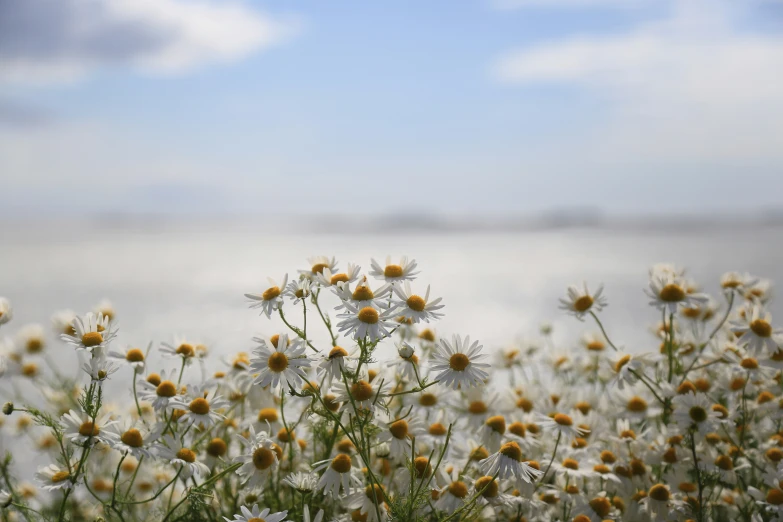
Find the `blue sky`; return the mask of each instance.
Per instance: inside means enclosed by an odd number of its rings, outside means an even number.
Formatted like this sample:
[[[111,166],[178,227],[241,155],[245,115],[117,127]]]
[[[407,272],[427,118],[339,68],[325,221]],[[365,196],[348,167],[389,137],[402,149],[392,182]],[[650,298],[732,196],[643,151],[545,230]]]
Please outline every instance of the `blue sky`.
[[[0,205],[8,211],[57,214],[88,212],[261,214],[410,212],[448,214],[529,214],[567,206],[593,207],[616,213],[642,213],[763,210],[783,203],[783,72],[783,3],[775,1],[519,0],[352,2],[213,2],[205,0],[114,0],[63,0],[67,13],[52,20],[45,0],[22,4],[0,0],[0,22],[17,28],[0,41]]]

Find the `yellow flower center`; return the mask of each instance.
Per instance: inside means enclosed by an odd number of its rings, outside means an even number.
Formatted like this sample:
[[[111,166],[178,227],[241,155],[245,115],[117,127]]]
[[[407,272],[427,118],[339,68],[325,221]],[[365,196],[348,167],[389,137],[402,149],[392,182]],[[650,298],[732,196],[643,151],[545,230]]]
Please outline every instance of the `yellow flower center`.
[[[210,411],[210,405],[208,401],[204,398],[197,398],[190,402],[189,406],[190,412],[200,415],[207,415]]]
[[[412,310],[419,312],[424,311],[426,304],[425,300],[421,297],[417,295],[411,295],[406,301],[407,306]]]
[[[289,364],[287,356],[281,352],[273,352],[268,359],[268,366],[270,370],[277,373],[281,373],[287,369]]]
[[[352,294],[352,299],[358,301],[366,301],[370,300],[374,298],[374,294],[368,286],[364,285],[361,285],[356,287],[356,288]]]
[[[265,290],[262,294],[262,299],[265,301],[270,301],[275,299],[280,296],[281,292],[280,288],[276,285]]]
[[[78,430],[80,435],[86,437],[93,436],[97,436],[100,432],[100,428],[90,421],[85,421],[87,422],[82,423]]]
[[[361,380],[351,385],[351,394],[355,400],[362,402],[372,399],[373,395],[374,395],[372,387],[367,381]]]
[[[615,363],[614,368],[615,372],[619,373],[624,366],[631,360],[631,356],[630,355],[626,355],[622,357]]]
[[[209,455],[213,457],[218,457],[222,456],[226,454],[228,448],[226,443],[223,439],[219,438],[214,438],[207,444],[206,450]]]
[[[476,491],[484,491],[480,494],[486,498],[493,498],[498,495],[499,489],[497,482],[490,476],[484,476],[475,481],[475,486]]]
[[[574,301],[573,306],[574,310],[581,313],[588,311],[592,306],[594,302],[593,298],[588,295],[583,295]]]
[[[468,356],[462,353],[455,353],[450,357],[449,361],[449,365],[452,370],[457,371],[463,371],[467,368],[470,363]]]
[[[754,370],[758,368],[758,361],[754,358],[746,358],[742,360],[740,364],[744,369],[749,370]]]
[[[351,470],[352,465],[352,461],[350,456],[344,453],[340,453],[333,459],[330,465],[332,469],[338,473],[342,474],[347,473]]]
[[[38,353],[43,349],[44,345],[44,341],[40,338],[34,337],[36,338],[31,338],[27,340],[26,345],[26,350],[30,353]],[[0,319],[2,316],[2,312],[0,312]]]
[[[365,493],[367,497],[372,503],[377,504],[383,502],[384,496],[384,491],[383,487],[377,484],[374,484],[365,488]]]
[[[376,309],[372,307],[364,307],[359,311],[358,316],[359,321],[368,324],[376,324],[379,320],[379,315]]]
[[[274,452],[264,447],[260,447],[253,452],[252,459],[254,465],[256,469],[261,470],[265,470],[274,464],[276,458]]]
[[[97,332],[88,332],[82,335],[82,344],[86,347],[92,347],[97,346],[103,343],[103,337],[101,333]]]
[[[176,458],[184,461],[188,463],[194,463],[196,459],[196,455],[191,449],[187,448],[182,448],[176,452]]]
[[[513,460],[517,461],[521,461],[522,457],[522,453],[519,445],[515,442],[511,441],[504,444],[500,447],[499,453]]]
[[[506,427],[505,420],[503,416],[499,415],[490,417],[485,423],[491,430],[502,435],[505,433]]]
[[[659,483],[653,486],[649,489],[648,496],[653,499],[662,502],[667,502],[670,498],[670,494],[668,489],[664,485]]]
[[[181,355],[185,358],[193,357],[195,352],[193,346],[187,343],[183,343],[178,346],[176,350],[176,354]]]
[[[765,320],[761,319],[756,319],[750,323],[750,330],[758,336],[764,338],[769,338],[772,334],[772,328],[770,323]]]
[[[429,434],[435,436],[444,436],[447,432],[447,428],[443,424],[439,423],[433,423],[429,428]]]
[[[692,406],[689,411],[689,416],[694,422],[699,423],[706,421],[708,417],[707,411],[703,408],[699,406]]]
[[[560,413],[554,415],[553,419],[558,425],[565,426],[572,426],[573,422],[570,416]]]
[[[487,410],[486,404],[482,401],[472,401],[468,407],[468,411],[472,414],[476,414],[476,415],[485,413]]]
[[[147,378],[146,381],[156,387],[161,384],[161,378],[159,374],[155,373],[150,373]]]
[[[318,263],[314,265],[313,264],[311,271],[314,274],[320,274],[324,272],[322,271],[330,265],[323,263],[322,263]]]
[[[259,411],[258,416],[258,422],[268,422],[272,423],[278,421],[278,414],[276,408],[264,408]]]
[[[627,409],[632,412],[637,413],[642,413],[646,411],[648,407],[648,405],[646,401],[640,397],[634,396],[628,401],[627,405]]]
[[[335,285],[340,282],[348,282],[349,278],[347,274],[343,273],[339,273],[332,276],[330,280],[331,285]]]
[[[519,437],[524,438],[526,434],[526,429],[524,425],[520,422],[514,422],[508,426],[508,431],[513,434]]]
[[[131,348],[133,349],[128,350],[126,354],[126,360],[129,362],[143,362],[145,358],[144,359],[144,354],[141,349],[135,348]]]
[[[394,422],[390,425],[389,429],[392,435],[397,439],[405,439],[408,435],[408,423],[404,420],[401,419]]]
[[[611,504],[608,498],[602,497],[596,497],[589,502],[589,505],[598,516],[603,518],[607,516],[611,510]]]
[[[438,403],[437,396],[431,393],[423,393],[419,399],[419,403],[421,406],[430,407],[434,406]]]
[[[160,397],[164,397],[168,398],[173,397],[177,394],[176,385],[172,381],[167,380],[160,382],[156,389],[156,394]]]
[[[399,265],[395,265],[387,265],[384,270],[384,276],[388,278],[397,278],[402,277],[404,273],[403,268]]]
[[[348,355],[348,354],[346,350],[339,346],[335,346],[330,352],[328,356],[329,359],[333,359],[337,357],[344,357]]]
[[[54,473],[51,478],[52,483],[59,483],[70,478],[70,475],[68,471],[61,471]]]
[[[450,484],[448,488],[448,492],[452,495],[460,499],[465,498],[468,494],[468,489],[464,482],[459,481],[455,481]]]
[[[135,428],[130,429],[122,434],[121,439],[123,443],[130,447],[137,448],[141,447],[143,444],[143,438],[139,430]]]
[[[248,522],[266,522],[265,519],[258,517],[253,517],[249,519],[248,518]]]
[[[766,498],[766,502],[773,505],[779,505],[783,504],[783,491],[777,488],[773,488],[767,493]]]
[[[432,472],[432,468],[427,457],[420,456],[414,459],[414,464],[413,462],[414,469],[418,478],[422,478],[430,476]]]
[[[686,294],[685,290],[679,285],[675,283],[669,283],[663,287],[660,291],[659,296],[662,301],[667,302],[677,302],[681,301],[685,298]]]

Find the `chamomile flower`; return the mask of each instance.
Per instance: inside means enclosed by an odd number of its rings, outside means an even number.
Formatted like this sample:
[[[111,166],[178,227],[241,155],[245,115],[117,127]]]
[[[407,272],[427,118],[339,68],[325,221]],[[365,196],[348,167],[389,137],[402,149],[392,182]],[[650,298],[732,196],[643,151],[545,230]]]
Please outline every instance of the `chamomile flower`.
[[[256,522],[260,520],[264,522],[284,522],[287,515],[288,510],[275,513],[271,513],[269,508],[261,510],[257,505],[253,505],[252,510],[245,506],[240,506],[240,514],[234,514],[234,520],[224,517],[224,520],[228,522]]]
[[[200,478],[204,478],[210,474],[210,468],[203,463],[199,461],[196,452],[191,448],[183,444],[181,439],[169,435],[165,435],[163,445],[158,447],[157,453],[160,459],[169,461],[176,469],[180,470],[180,478],[187,479],[193,476]]]
[[[681,278],[667,273],[653,273],[650,278],[649,289],[645,290],[648,296],[652,298],[650,305],[662,310],[666,310],[670,314],[676,313],[679,307],[693,308],[697,308],[708,301],[708,297],[704,294],[690,293],[687,283]]]
[[[357,340],[367,338],[372,342],[378,341],[390,335],[393,328],[393,311],[380,311],[376,308],[372,306],[366,306],[362,308],[357,308],[347,302],[343,302],[343,306],[347,311],[338,315],[342,319],[337,325],[339,331],[344,334],[351,335]]]
[[[92,351],[97,349],[103,351],[116,336],[116,332],[110,328],[108,316],[96,315],[92,313],[88,313],[83,317],[75,317],[72,323],[73,334],[62,334],[60,339],[73,346],[78,350]]]
[[[332,273],[336,273],[338,263],[335,257],[321,256],[313,256],[306,259],[311,266],[310,270],[297,270],[301,275],[311,279],[315,279],[317,275],[321,274],[327,269]]]
[[[82,365],[82,370],[90,376],[92,383],[101,382],[105,380],[119,369],[117,365],[110,361],[104,355],[97,355],[97,351],[89,361]]]
[[[440,495],[435,504],[435,508],[448,514],[452,514],[463,506],[468,501],[469,493],[468,483],[458,480],[454,480],[447,485],[444,489],[440,491]]]
[[[314,472],[323,472],[318,480],[316,488],[317,491],[323,491],[324,495],[331,496],[336,498],[340,495],[341,487],[345,494],[349,492],[351,488],[361,484],[361,479],[354,473],[353,462],[350,456],[344,453],[338,453],[335,457],[312,464]]]
[[[142,457],[151,458],[157,445],[157,442],[165,425],[152,429],[148,428],[144,423],[138,421],[128,420],[114,424],[108,428],[114,436],[109,439],[108,444],[114,449],[118,451],[122,454],[128,454],[138,459]]]
[[[427,322],[443,317],[442,313],[436,312],[445,306],[440,304],[442,297],[429,301],[430,289],[428,284],[424,298],[418,295],[413,293],[409,282],[405,280],[403,289],[399,284],[391,288],[399,300],[392,304],[397,307],[396,314],[398,314],[414,323],[418,323],[422,321]]]
[[[342,303],[335,308],[340,309],[344,309],[346,303],[351,305],[355,308],[360,309],[367,307],[372,307],[381,310],[388,308],[389,301],[387,296],[391,291],[391,285],[385,284],[373,291],[365,275],[362,279],[352,291],[348,283],[340,283],[332,287],[333,292],[341,299]]]
[[[251,425],[247,438],[237,434],[237,439],[242,446],[242,453],[234,458],[234,462],[243,464],[236,472],[241,478],[245,488],[251,489],[265,482],[269,476],[278,466],[283,454],[282,449],[269,437],[267,432],[262,431],[257,434]]]
[[[399,460],[410,456],[412,444],[411,439],[425,433],[425,427],[420,420],[412,417],[399,419],[386,423],[377,437],[378,442],[389,444],[389,457],[393,460]]]
[[[170,410],[172,406],[171,401],[178,395],[179,387],[177,384],[177,370],[172,369],[168,372],[164,370],[157,374],[155,373],[148,375],[146,379],[138,379],[138,383],[141,388],[140,399],[151,404],[156,411]]]
[[[564,437],[566,441],[570,441],[577,437],[583,437],[587,432],[585,429],[575,424],[571,416],[563,413],[555,413],[549,416],[538,413],[536,416],[536,422],[546,431],[550,433],[555,434],[559,437]]]
[[[431,372],[440,372],[432,377],[442,385],[456,389],[482,385],[488,379],[489,375],[485,369],[490,367],[490,364],[479,362],[488,356],[481,353],[482,346],[476,341],[471,344],[469,336],[464,338],[454,334],[451,344],[445,339],[440,339],[440,345],[433,355],[434,362],[431,366]]]
[[[419,272],[415,271],[417,266],[416,261],[403,256],[400,260],[399,264],[393,264],[391,256],[388,256],[383,267],[374,259],[371,260],[371,269],[369,274],[375,278],[384,280],[389,283],[408,280],[413,280]]]
[[[530,483],[537,479],[543,473],[522,460],[522,450],[516,442],[511,441],[502,445],[499,450],[491,455],[487,458],[479,462],[479,468],[482,474],[503,479],[512,478],[518,481]]]
[[[365,411],[374,412],[378,403],[383,403],[388,385],[384,380],[377,377],[373,380],[369,380],[365,375],[361,378],[348,385],[347,390],[345,385],[341,383],[336,385],[331,389],[334,396],[334,401],[342,404],[341,409],[344,411],[350,409],[356,412]]]
[[[64,309],[56,312],[52,315],[51,320],[52,327],[55,333],[59,335],[63,334],[74,335],[75,331],[73,327],[73,322],[77,315],[73,310],[68,309]]]
[[[250,308],[254,309],[259,308],[269,318],[271,314],[280,308],[283,303],[282,294],[287,284],[288,278],[287,274],[283,277],[281,285],[269,277],[268,280],[270,286],[260,294],[249,293],[244,295],[250,300]]]
[[[345,272],[338,273],[327,267],[320,273],[315,275],[315,282],[322,287],[327,287],[345,284],[355,282],[359,278],[361,267],[353,264],[348,264],[347,268]]]
[[[166,356],[177,358],[189,365],[193,361],[196,356],[196,344],[180,336],[176,336],[172,343],[161,342],[160,352]]]
[[[281,482],[284,484],[294,489],[303,494],[314,491],[317,485],[318,478],[314,473],[299,472],[288,474],[288,476]]]
[[[302,279],[290,281],[284,290],[283,295],[291,298],[294,304],[297,304],[311,295],[311,280],[306,278],[300,278]]]
[[[22,327],[17,333],[17,345],[25,350],[26,353],[33,355],[40,353],[46,348],[46,341],[44,328],[38,324],[29,324]]]
[[[368,522],[386,522],[388,519],[388,506],[385,501],[386,490],[383,485],[374,484],[362,489],[357,489],[345,497],[344,502],[347,507],[358,509],[360,516],[359,518]]]
[[[6,324],[12,319],[13,315],[13,309],[9,300],[4,297],[0,297],[0,325]]]
[[[35,478],[40,484],[42,489],[49,491],[53,491],[63,489],[69,489],[74,486],[71,477],[71,473],[70,469],[75,469],[79,462],[72,462],[70,468],[62,468],[54,464],[39,468],[35,474]]]
[[[690,430],[697,430],[700,434],[704,435],[715,430],[720,418],[720,412],[712,408],[712,403],[704,394],[698,393],[687,393],[676,396],[672,401],[674,411],[672,415],[672,419],[680,428],[684,432]]]
[[[215,389],[211,392],[200,386],[189,388],[186,396],[180,396],[173,399],[170,404],[174,408],[183,410],[185,413],[179,417],[178,422],[182,423],[188,426],[194,424],[200,426],[209,427],[225,418],[219,411],[229,406],[229,402],[216,394]]]
[[[280,334],[276,343],[271,348],[263,339],[253,338],[260,344],[253,351],[251,359],[251,371],[257,374],[254,383],[263,387],[270,386],[275,389],[282,385],[284,389],[297,386],[300,380],[308,380],[304,369],[309,368],[311,361],[305,354],[306,346],[298,337],[289,341],[287,334]]]
[[[769,354],[773,354],[780,351],[779,336],[783,335],[783,329],[773,329],[771,322],[771,314],[764,309],[761,305],[755,305],[752,309],[751,314],[731,323],[733,332],[741,335],[737,343],[741,345],[747,345],[747,349],[754,354],[762,354],[764,349]]]
[[[566,311],[577,318],[583,321],[583,317],[590,312],[599,312],[608,305],[606,298],[602,296],[603,289],[603,285],[599,285],[598,289],[594,293],[590,293],[586,282],[583,282],[581,289],[575,285],[569,286],[566,297],[560,299],[560,304],[559,308]]]
[[[109,357],[122,361],[133,369],[135,373],[143,373],[145,366],[145,353],[140,348],[128,346],[124,352],[114,351],[110,351],[108,354]]]
[[[92,445],[96,444],[97,442],[108,443],[115,438],[115,434],[106,429],[117,422],[108,419],[104,413],[94,419],[83,412],[79,412],[71,410],[61,417],[61,425],[63,429],[63,435],[74,444],[79,446]]]

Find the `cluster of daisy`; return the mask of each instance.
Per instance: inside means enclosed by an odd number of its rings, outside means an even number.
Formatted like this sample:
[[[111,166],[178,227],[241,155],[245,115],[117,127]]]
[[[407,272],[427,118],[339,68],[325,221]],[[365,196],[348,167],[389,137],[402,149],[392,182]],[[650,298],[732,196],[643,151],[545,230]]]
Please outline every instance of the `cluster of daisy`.
[[[721,277],[719,298],[709,297],[678,267],[657,264],[650,272],[648,293],[654,324],[649,328],[650,349],[625,350],[613,341],[599,315],[608,303],[601,288],[591,291],[588,285],[569,287],[560,308],[591,325],[575,347],[556,348],[550,326],[542,327],[538,339],[495,350],[493,362],[480,343],[465,336],[438,337],[432,327],[445,308],[419,280],[415,260],[371,261],[368,271],[349,263],[342,271],[334,258],[316,257],[293,277],[284,276],[245,296],[267,321],[250,349],[213,362],[205,345],[182,337],[158,346],[161,362],[155,364],[154,346],[116,348],[116,314],[106,302],[89,314],[58,313],[53,320],[61,341],[76,350],[84,373],[78,380],[63,376],[55,364],[43,369],[48,344],[43,327],[26,326],[3,343],[1,362],[10,402],[5,404],[3,444],[30,444],[45,461],[30,483],[14,479],[24,473],[25,461],[8,454],[0,464],[0,514],[10,520],[123,520],[278,522],[418,521],[601,522],[783,520],[783,331],[776,329],[769,314],[770,282],[747,274],[729,273]],[[124,375],[131,378],[120,397],[112,397],[107,382],[118,383]],[[21,388],[32,383],[41,393],[39,404],[30,404]],[[12,314],[10,303],[0,298],[0,324],[4,329]]]

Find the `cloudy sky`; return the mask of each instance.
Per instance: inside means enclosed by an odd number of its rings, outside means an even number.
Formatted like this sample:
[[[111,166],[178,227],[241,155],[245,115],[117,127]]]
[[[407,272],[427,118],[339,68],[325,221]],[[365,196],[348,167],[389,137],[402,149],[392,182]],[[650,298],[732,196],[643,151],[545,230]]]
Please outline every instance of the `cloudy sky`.
[[[171,0],[0,0],[0,213],[62,214],[99,212],[223,214],[369,213],[524,214],[576,206],[622,213],[753,211],[783,206],[783,0],[401,0],[378,2]]]

